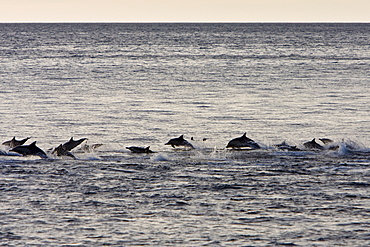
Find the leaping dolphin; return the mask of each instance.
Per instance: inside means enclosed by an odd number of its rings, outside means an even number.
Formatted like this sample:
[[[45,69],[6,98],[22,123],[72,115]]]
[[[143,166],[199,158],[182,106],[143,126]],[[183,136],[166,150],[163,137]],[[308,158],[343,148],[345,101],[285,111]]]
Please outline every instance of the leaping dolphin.
[[[325,144],[323,147],[323,149],[333,150],[337,150],[341,147],[340,146],[339,144],[334,142],[334,141],[328,138],[319,138],[320,141]]]
[[[72,159],[76,159],[76,157],[69,151],[65,148],[63,144],[60,144],[59,146],[55,148],[52,152],[52,154],[56,153],[57,156],[68,156],[74,158]]]
[[[319,140],[325,144],[333,143],[333,140],[332,140],[328,138],[319,138]]]
[[[307,142],[303,144],[305,148],[313,150],[323,150],[324,148],[324,147],[317,143],[315,139],[315,138],[311,141]]]
[[[38,156],[42,158],[48,158],[45,152],[38,147],[36,145],[36,141],[35,141],[29,145],[23,145],[15,147],[12,149],[10,151],[18,153],[23,155],[24,156],[30,155],[34,155]]]
[[[193,149],[194,149],[193,145],[186,140],[184,138],[182,134],[180,137],[171,139],[164,145],[171,145],[174,149],[176,146],[180,146],[189,147]]]
[[[11,140],[3,142],[2,145],[9,146],[7,147],[12,148],[23,145],[26,141],[30,139],[30,137],[25,138],[21,140],[17,140],[16,141],[15,136],[11,139]]]
[[[63,148],[64,146],[65,150],[70,151],[74,148],[81,144],[84,141],[88,139],[86,138],[82,138],[78,140],[73,140],[73,137],[71,137],[71,139],[67,142],[63,144]]]
[[[151,149],[150,151],[150,146],[149,146],[145,148],[141,147],[132,146],[130,147],[126,147],[127,150],[128,148],[131,152],[136,153],[154,153]]]
[[[240,148],[246,147],[254,149],[260,149],[260,146],[255,141],[251,139],[246,136],[246,133],[244,133],[241,137],[235,138],[230,141],[229,142],[226,147],[227,148],[238,149],[242,149]]]

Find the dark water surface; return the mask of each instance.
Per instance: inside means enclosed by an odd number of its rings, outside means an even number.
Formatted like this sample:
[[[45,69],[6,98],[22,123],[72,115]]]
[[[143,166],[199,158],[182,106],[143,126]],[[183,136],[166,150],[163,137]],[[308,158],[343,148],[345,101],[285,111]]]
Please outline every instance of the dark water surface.
[[[75,246],[136,246],[141,245],[170,246],[176,245],[193,246],[367,246],[370,240],[369,203],[369,175],[368,160],[361,157],[342,159],[334,159],[315,154],[304,157],[272,157],[262,151],[240,151],[236,153],[228,153],[229,160],[210,161],[192,157],[191,153],[181,154],[187,156],[175,161],[146,161],[147,156],[127,157],[124,161],[112,156],[99,161],[78,160],[74,161],[64,160],[14,161],[1,165],[1,243],[5,246],[38,246],[42,245]]]

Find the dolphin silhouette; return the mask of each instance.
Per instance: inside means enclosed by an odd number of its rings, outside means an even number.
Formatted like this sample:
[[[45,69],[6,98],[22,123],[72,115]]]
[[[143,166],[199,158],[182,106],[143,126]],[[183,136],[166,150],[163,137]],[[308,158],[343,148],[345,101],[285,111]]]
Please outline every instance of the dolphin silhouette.
[[[25,138],[21,140],[17,140],[16,141],[15,136],[11,139],[11,140],[3,142],[2,145],[9,146],[7,147],[12,148],[23,145],[26,141],[30,139],[30,137]]]
[[[280,144],[278,144],[272,145],[278,149],[282,150],[293,151],[300,151],[300,149],[295,146],[292,146],[286,143],[286,141],[284,141]]]
[[[18,153],[23,155],[24,156],[30,155],[34,155],[38,156],[42,158],[48,158],[45,152],[38,147],[36,145],[36,141],[35,141],[29,145],[23,145],[15,147],[12,149],[10,151]]]
[[[332,140],[328,138],[319,138],[319,140],[325,144],[333,143],[333,140]]]
[[[189,147],[193,149],[194,148],[193,145],[186,140],[184,138],[182,134],[180,137],[171,139],[164,145],[171,145],[174,149],[176,146],[180,146]]]
[[[320,150],[324,149],[324,147],[317,143],[315,139],[315,138],[311,141],[307,142],[303,144],[305,148],[313,150],[317,149]]]
[[[78,140],[73,140],[73,137],[71,137],[71,139],[67,142],[63,144],[64,149],[68,151],[70,151],[74,148],[81,144],[84,141],[88,139],[86,138],[82,138]]]
[[[57,156],[68,156],[74,158],[72,159],[76,159],[76,157],[69,151],[65,148],[63,144],[60,144],[59,146],[55,148],[52,152],[52,154],[56,153]]]
[[[229,142],[226,147],[226,148],[239,149],[244,147],[248,147],[254,149],[260,149],[260,147],[255,141],[251,139],[246,136],[246,133],[244,133],[241,137],[235,138],[230,141]]]
[[[150,146],[149,146],[145,148],[141,147],[132,146],[130,147],[126,147],[127,150],[128,148],[131,152],[136,153],[154,153],[151,149],[150,151]]]
[[[323,143],[324,143],[323,149],[334,150],[338,150],[340,147],[341,146],[337,143],[336,143],[332,140],[328,138],[319,138],[319,140]]]

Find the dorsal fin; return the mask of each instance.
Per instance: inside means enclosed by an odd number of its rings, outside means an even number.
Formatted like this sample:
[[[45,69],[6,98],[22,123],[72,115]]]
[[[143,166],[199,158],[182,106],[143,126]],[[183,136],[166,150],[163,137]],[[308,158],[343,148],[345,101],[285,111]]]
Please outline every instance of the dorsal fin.
[[[36,141],[35,141],[33,142],[28,146],[36,146]]]
[[[184,136],[182,135],[178,138],[183,140],[184,138]]]

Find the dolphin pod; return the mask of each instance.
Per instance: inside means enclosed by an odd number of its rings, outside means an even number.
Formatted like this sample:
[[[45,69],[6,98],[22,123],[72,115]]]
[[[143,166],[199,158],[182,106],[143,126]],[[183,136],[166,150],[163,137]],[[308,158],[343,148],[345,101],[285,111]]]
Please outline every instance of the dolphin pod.
[[[43,150],[36,146],[36,141],[35,141],[29,145],[23,145],[30,137],[20,140],[16,140],[14,136],[11,140],[3,142],[2,145],[8,146],[11,149],[8,151],[18,153],[24,156],[34,155],[43,158],[48,158],[47,154]],[[70,151],[79,145],[88,138],[82,138],[78,140],[74,140],[72,136],[71,139],[63,144],[61,144],[57,147],[52,150],[51,154],[55,154],[58,156],[68,156],[76,159],[74,155]],[[91,145],[86,145],[83,150],[87,150],[90,151],[94,150],[104,144],[93,144]]]
[[[19,140],[14,137],[11,140],[3,142],[2,144],[10,148],[9,152],[15,152],[24,156],[35,155],[43,158],[47,158],[47,154],[43,150],[36,146],[36,140],[29,145],[23,145],[31,138],[29,137]],[[289,151],[318,150],[337,150],[340,145],[334,143],[331,139],[325,138],[318,138],[324,144],[322,145],[316,142],[316,137],[310,141],[303,143],[304,150],[300,149],[296,146],[289,145],[284,141],[280,144],[272,145],[277,149]],[[245,133],[241,136],[230,140],[226,146],[226,149],[237,150],[248,150],[261,149],[260,145],[249,137],[248,138]],[[75,148],[88,139],[86,138],[75,140],[71,137],[68,141],[51,150],[51,154],[55,154],[58,156],[68,156],[76,159],[71,150]],[[194,146],[181,135],[180,137],[170,139],[165,145],[170,145],[174,148],[178,147],[182,147],[186,149],[194,149]],[[155,153],[150,148],[150,146],[145,147],[131,146],[129,147],[125,147],[133,153]],[[85,144],[79,149],[84,152],[92,152],[103,144],[95,144],[89,145]],[[347,145],[348,149],[353,149],[353,147]],[[190,140],[194,141],[193,136]],[[204,142],[207,139],[203,139]]]

